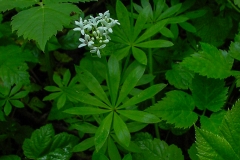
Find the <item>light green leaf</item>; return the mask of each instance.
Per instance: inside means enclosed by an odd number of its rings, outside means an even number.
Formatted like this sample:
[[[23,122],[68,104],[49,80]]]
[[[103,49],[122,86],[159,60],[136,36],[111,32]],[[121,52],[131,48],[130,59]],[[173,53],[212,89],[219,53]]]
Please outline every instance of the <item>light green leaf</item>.
[[[0,8],[0,12],[4,12],[8,10],[10,10],[16,8],[24,8],[29,7],[35,4],[36,4],[36,0],[1,0],[0,3],[1,3]]]
[[[221,79],[229,77],[231,74],[231,70],[233,63],[233,58],[231,58],[229,54],[225,51],[219,50],[215,47],[205,43],[201,43],[202,51],[195,53],[190,57],[185,58],[181,64],[191,70],[201,75],[206,76],[209,78],[219,78]]]
[[[147,58],[146,53],[142,50],[138,48],[134,47],[132,47],[132,53],[135,59],[140,63],[144,65],[147,65]]]
[[[77,115],[88,115],[97,114],[101,114],[106,113],[111,111],[109,110],[103,109],[91,107],[72,107],[74,108],[70,108],[66,110],[63,111],[66,113]]]
[[[239,9],[240,7],[240,0],[234,0],[234,4],[238,6]]]
[[[201,76],[195,75],[195,76],[192,82],[192,88],[191,86],[192,95],[196,105],[199,109],[203,110],[207,109],[212,111],[215,112],[219,111],[224,105],[225,101],[227,98],[227,96],[228,88],[224,87],[226,85],[225,84],[224,80],[217,79],[213,79]]]
[[[198,117],[198,115],[194,112],[193,111],[195,107],[195,105],[192,97],[188,94],[182,91],[172,90],[174,91],[167,92],[165,97],[160,101],[146,110],[146,111],[151,113],[154,114],[162,119],[167,121],[167,123],[174,124],[176,128],[185,128],[190,127],[197,121]]]
[[[120,82],[120,78],[121,74],[118,60],[117,59],[113,54],[109,59],[108,62],[108,67],[107,78],[107,82],[110,94],[112,105],[114,106],[116,102],[118,94]]]
[[[51,4],[37,7],[33,7],[29,9],[20,12],[11,19],[13,19],[11,24],[12,26],[13,31],[17,30],[18,37],[19,36],[23,36],[23,38],[28,39],[32,39],[36,41],[39,45],[40,49],[44,51],[46,43],[50,38],[63,28],[63,25],[69,25],[71,21],[71,18],[70,13],[75,12],[79,13],[80,11],[78,7],[72,4],[65,3],[59,4],[53,3],[55,4]]]
[[[21,84],[17,84],[19,85],[15,85],[11,90],[9,94],[9,96],[13,96],[15,94],[21,89],[23,85]]]
[[[58,97],[57,103],[57,107],[58,109],[62,108],[65,104],[67,98],[66,94],[63,93],[62,95]]]
[[[204,130],[202,129],[198,129],[196,126],[195,130],[196,134],[196,141],[199,159],[213,160],[223,160],[230,159],[235,160],[240,159],[240,157],[235,153],[233,149],[228,142],[224,138],[220,136]]]
[[[168,27],[163,27],[160,31],[161,34],[168,38],[174,38],[174,36],[170,29],[166,28]]]
[[[166,75],[166,78],[170,84],[179,89],[186,89],[190,88],[192,82],[193,76],[194,78],[194,73],[186,68],[187,67],[184,67],[180,64],[176,64],[172,66],[172,69],[167,71],[165,75]]]
[[[119,152],[117,147],[111,137],[109,137],[108,140],[108,154],[110,159],[113,160],[121,160],[121,156]]]
[[[11,99],[18,99],[23,98],[27,96],[29,92],[27,91],[21,91],[15,94],[16,95],[11,96]]]
[[[72,124],[71,127],[72,128],[84,133],[96,133],[97,127],[96,126],[92,124],[87,122],[84,122],[80,124]]]
[[[59,87],[63,87],[62,80],[60,76],[61,75],[59,75],[56,73],[54,73],[53,76],[53,80]]]
[[[142,91],[138,94],[134,96],[125,102],[124,101],[123,105],[119,106],[118,109],[119,109],[131,106],[139,103],[153,97],[155,95],[159,92],[164,88],[166,87],[166,84],[157,84],[155,85],[154,85]]]
[[[109,105],[110,105],[110,103],[106,94],[96,78],[88,71],[82,68],[76,66],[75,69],[77,73],[77,75],[80,81],[86,85],[90,91],[94,93],[97,97]]]
[[[101,123],[95,135],[95,139],[94,139],[96,151],[99,151],[102,147],[106,141],[109,135],[110,131],[113,118],[113,112],[109,113]]]
[[[132,70],[126,78],[123,84],[120,92],[119,95],[116,106],[118,106],[127,96],[130,92],[136,85],[139,80],[142,76],[145,70],[145,66],[144,66],[140,64],[138,64],[137,67]]]
[[[124,116],[135,121],[136,121],[144,123],[155,123],[160,122],[160,119],[154,115],[143,111],[133,110],[117,110],[117,111],[119,114]]]
[[[116,59],[121,60],[128,55],[131,47],[129,46],[125,46],[125,47],[118,50],[114,52],[114,55],[118,58]]]
[[[75,152],[81,152],[86,150],[92,147],[93,145],[94,147],[94,137],[90,137],[92,138],[88,138],[84,140],[75,146],[74,147],[72,151]]]
[[[163,48],[173,46],[173,43],[169,41],[165,40],[152,40],[148,41],[136,44],[135,46],[145,48]]]
[[[114,131],[118,139],[122,144],[126,145],[126,147],[128,147],[130,143],[131,136],[129,131],[128,128],[123,120],[119,116],[117,113],[114,113],[114,117],[113,124]]]

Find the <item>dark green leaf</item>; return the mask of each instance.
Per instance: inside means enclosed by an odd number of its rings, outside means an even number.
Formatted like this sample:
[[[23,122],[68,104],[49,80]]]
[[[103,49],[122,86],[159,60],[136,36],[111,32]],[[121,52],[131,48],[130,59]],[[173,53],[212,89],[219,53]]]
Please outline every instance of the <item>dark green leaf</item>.
[[[77,115],[88,115],[97,114],[101,114],[106,113],[111,111],[109,110],[103,109],[91,107],[72,107],[74,108],[70,108],[64,111],[66,113]]]
[[[21,158],[19,156],[15,155],[4,155],[6,156],[2,156],[1,155],[0,160],[21,160]]]
[[[54,86],[47,86],[44,88],[46,91],[53,92],[61,91],[62,90],[58,87]]]
[[[58,97],[57,103],[57,107],[58,109],[62,108],[65,104],[67,96],[65,95],[67,94],[62,94],[62,95]]]
[[[165,11],[158,17],[157,21],[158,21],[165,18],[169,17],[173,15],[181,8],[182,4],[180,2],[179,4],[172,6]]]
[[[10,98],[13,99],[18,99],[23,98],[27,96],[29,92],[27,91],[21,91],[17,93]]]
[[[150,40],[152,41],[148,41],[136,44],[135,46],[145,48],[163,48],[173,46],[173,43],[169,41],[165,40]]]
[[[24,105],[21,101],[17,100],[10,100],[10,103],[14,106],[18,108],[24,108]]]
[[[11,112],[12,110],[12,106],[9,101],[6,101],[5,105],[4,106],[4,112],[7,117]]]
[[[138,48],[134,47],[132,47],[132,52],[135,59],[140,63],[144,65],[147,65],[147,58],[146,53],[142,50]]]
[[[196,28],[191,24],[187,22],[183,22],[178,24],[185,30],[189,32],[194,32],[192,33],[196,32]]]
[[[92,147],[93,145],[94,147],[94,137],[90,137],[92,138],[88,138],[84,140],[75,146],[74,147],[72,151],[75,152],[81,152],[86,150]]]
[[[108,154],[111,160],[121,160],[121,156],[119,152],[117,147],[111,137],[109,137],[108,140]]]
[[[18,1],[14,0],[1,0],[0,3],[1,3],[0,8],[0,12],[4,12],[8,10],[10,10],[16,8],[24,8],[29,7],[37,3],[36,2],[35,0],[16,0]]]

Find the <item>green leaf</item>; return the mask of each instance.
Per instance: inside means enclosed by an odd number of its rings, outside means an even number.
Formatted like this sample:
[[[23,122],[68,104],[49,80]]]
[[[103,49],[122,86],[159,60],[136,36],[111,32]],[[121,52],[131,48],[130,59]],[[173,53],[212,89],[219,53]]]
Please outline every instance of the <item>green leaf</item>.
[[[55,92],[57,93],[52,93],[47,96],[46,95],[43,99],[43,101],[52,100],[53,100],[62,95],[62,92]]]
[[[191,160],[199,160],[199,156],[198,158],[197,153],[196,143],[191,144],[193,145],[188,149],[188,154]]]
[[[185,58],[181,64],[189,69],[201,75],[206,76],[209,78],[219,78],[221,79],[229,77],[231,74],[231,69],[233,64],[233,60],[230,56],[226,51],[219,50],[215,47],[205,43],[201,43],[202,51],[195,53],[190,57]]]
[[[166,78],[170,84],[179,89],[186,89],[190,88],[192,82],[193,76],[194,78],[194,73],[186,68],[187,67],[184,67],[180,64],[176,64],[172,66],[172,69],[167,71],[165,75],[166,75]]]
[[[240,0],[234,0],[234,4],[237,5],[240,9]]]
[[[120,92],[119,95],[116,106],[118,106],[127,96],[130,92],[136,85],[139,80],[142,76],[145,70],[145,66],[144,66],[140,64],[138,64],[137,67],[132,70],[125,80],[123,84]]]
[[[15,94],[21,89],[23,85],[21,84],[17,84],[19,85],[15,85],[11,90],[9,96],[11,96]]]
[[[145,40],[151,37],[161,30],[166,24],[167,22],[167,20],[163,20],[161,21],[160,21],[148,28],[135,42],[136,44]]]
[[[62,80],[60,76],[61,75],[59,75],[56,73],[54,73],[53,76],[53,80],[59,87],[63,87]]]
[[[128,40],[131,40],[132,39],[131,28],[132,28],[130,24],[129,15],[127,9],[124,5],[120,0],[117,0],[116,4],[116,8],[117,18],[120,23],[121,27],[123,30],[126,36],[127,38],[128,36]]]
[[[152,41],[148,41],[136,44],[135,46],[145,48],[163,48],[173,46],[173,43],[169,41],[165,40],[150,40]]]
[[[113,112],[109,113],[101,123],[95,135],[95,139],[94,139],[96,151],[99,151],[102,147],[106,141],[109,135],[110,131],[113,118]]]
[[[50,146],[55,133],[54,134],[54,130],[51,124],[49,124],[44,126],[39,129],[35,130],[32,134],[31,138],[29,139],[25,139],[25,140],[22,147],[24,152],[24,155],[29,158],[34,159],[41,157],[43,153],[46,149],[46,148]]]
[[[4,106],[4,112],[7,117],[11,112],[12,110],[12,106],[9,101],[6,101],[5,105]]]
[[[16,8],[24,8],[29,7],[35,4],[36,4],[36,0],[2,0],[0,1],[1,3],[0,8],[0,12],[4,12],[8,10],[10,10]]]
[[[67,94],[63,94],[59,96],[57,102],[57,107],[58,109],[62,108],[65,104],[67,96],[65,95]]]
[[[81,152],[86,150],[92,147],[93,145],[94,147],[94,137],[90,137],[92,138],[88,138],[84,140],[75,146],[74,147],[72,151],[75,152]]]
[[[131,98],[125,102],[124,101],[123,105],[119,106],[118,109],[124,108],[127,107],[137,104],[150,98],[151,98],[159,92],[164,88],[166,87],[166,84],[157,84],[155,85],[154,85],[142,91],[138,94]]]
[[[174,91],[167,92],[166,94],[167,96],[165,97],[160,101],[146,110],[146,111],[151,113],[154,114],[162,119],[167,121],[167,123],[174,124],[176,128],[185,128],[190,127],[197,121],[198,117],[198,115],[194,112],[193,111],[195,107],[195,105],[192,97],[186,93],[182,91],[172,90]]]
[[[182,4],[180,3],[178,4],[177,4],[173,6],[172,6],[166,10],[158,17],[157,21],[158,21],[165,18],[169,17],[173,15],[181,8]]]
[[[112,105],[114,106],[116,102],[118,94],[120,82],[120,78],[121,74],[118,60],[117,59],[113,54],[109,59],[108,62],[108,67],[107,78],[107,82],[110,94]]]
[[[132,160],[132,157],[130,153],[126,155],[125,155],[122,160]]]
[[[154,115],[143,111],[131,110],[117,110],[117,111],[119,114],[124,116],[135,121],[141,122],[144,123],[155,123],[160,122],[160,119]]]
[[[129,131],[128,128],[123,120],[119,116],[117,113],[114,113],[114,117],[113,124],[114,131],[118,139],[122,144],[126,145],[126,147],[128,147],[130,143],[131,136]]]
[[[106,113],[111,111],[109,110],[103,109],[91,107],[72,107],[74,108],[70,108],[66,110],[64,110],[65,113],[77,115],[88,115],[97,114],[101,114]]]
[[[144,160],[168,160],[184,160],[184,156],[182,155],[182,151],[177,146],[173,144],[169,146],[168,145],[167,143],[158,139],[150,140],[152,139],[147,139],[143,140],[137,141],[137,143],[140,147],[142,149],[142,153],[138,153],[133,155],[133,159]]]
[[[108,154],[111,160],[121,160],[121,157],[117,147],[111,137],[109,137],[108,140]]]
[[[231,56],[239,61],[240,61],[240,34],[239,34],[235,36],[235,42],[231,42],[231,44],[229,48],[229,53]]]
[[[57,92],[62,90],[58,87],[54,86],[47,86],[43,89],[50,92]]]
[[[17,100],[10,100],[10,103],[14,106],[18,108],[24,108],[24,105],[21,101]]]
[[[63,80],[62,81],[64,86],[68,86],[69,82],[71,78],[71,74],[69,70],[70,69],[67,69],[64,74],[63,76]]]
[[[139,131],[148,125],[148,124],[137,122],[133,121],[135,122],[130,122],[126,124],[128,128],[129,132],[135,132]]]
[[[212,159],[223,160],[230,159],[235,160],[240,159],[240,157],[235,153],[233,149],[228,142],[224,138],[220,136],[204,130],[202,129],[198,129],[196,126],[195,130],[196,134],[196,141],[199,159],[205,159],[214,160]]]
[[[24,39],[32,39],[36,41],[40,47],[40,49],[44,51],[46,43],[50,38],[63,28],[64,25],[69,25],[71,21],[71,17],[70,14],[71,12],[75,12],[79,13],[79,8],[76,6],[72,4],[65,3],[59,4],[53,3],[55,4],[51,4],[37,7],[33,7],[29,9],[20,12],[11,19],[13,19],[11,23],[13,31],[17,30],[18,37],[19,36],[23,36]]]
[[[97,127],[94,125],[90,123],[84,122],[80,124],[72,124],[71,127],[72,128],[84,133],[96,133]]]
[[[193,98],[197,107],[202,110],[203,110],[207,109],[212,111],[215,112],[219,111],[224,105],[225,101],[227,98],[227,96],[228,88],[224,87],[225,83],[224,80],[217,79],[213,79],[201,76],[195,75],[195,76],[192,82],[192,87],[191,89]]]
[[[45,0],[44,3],[45,4],[50,4],[55,3],[53,4],[60,3],[64,3],[69,2],[73,3],[86,2],[97,1],[95,0]]]
[[[147,58],[146,53],[142,50],[138,48],[134,47],[132,47],[132,52],[135,59],[140,63],[144,65],[147,65]]]
[[[161,34],[168,38],[174,38],[174,36],[171,30],[166,27],[163,27],[160,31]]]
[[[136,86],[144,85],[145,84],[150,83],[153,79],[154,81],[155,76],[154,76],[151,74],[144,74],[140,79],[138,82]]]
[[[75,69],[77,73],[77,75],[80,81],[86,85],[90,91],[91,91],[100,99],[109,105],[110,105],[110,103],[106,94],[101,86],[95,77],[88,71],[84,69],[77,67],[75,67]]]
[[[15,155],[4,155],[6,156],[2,156],[1,155],[0,160],[21,160],[21,158],[19,156]]]
[[[187,22],[183,22],[178,24],[185,30],[189,32],[191,32],[195,33],[196,32],[196,28],[191,24]]]

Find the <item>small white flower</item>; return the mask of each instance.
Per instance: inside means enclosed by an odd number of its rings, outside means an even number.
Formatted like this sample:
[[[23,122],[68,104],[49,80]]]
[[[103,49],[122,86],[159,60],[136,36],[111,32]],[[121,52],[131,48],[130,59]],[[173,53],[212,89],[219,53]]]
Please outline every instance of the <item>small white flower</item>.
[[[80,43],[81,42],[83,43],[79,45],[78,48],[80,48],[86,46],[86,45],[91,48],[92,47],[93,47],[94,42],[91,40],[89,35],[85,34],[85,38],[84,39],[82,38],[79,39]]]
[[[97,53],[97,55],[100,59],[101,58],[100,49],[104,48],[106,45],[107,44],[104,44],[99,47],[93,47],[91,51],[89,52],[93,53]]]
[[[84,29],[85,29],[84,26],[83,22],[81,16],[79,22],[77,21],[75,21],[75,24],[78,26],[80,26],[73,29],[75,31],[80,31],[83,36],[85,34]]]

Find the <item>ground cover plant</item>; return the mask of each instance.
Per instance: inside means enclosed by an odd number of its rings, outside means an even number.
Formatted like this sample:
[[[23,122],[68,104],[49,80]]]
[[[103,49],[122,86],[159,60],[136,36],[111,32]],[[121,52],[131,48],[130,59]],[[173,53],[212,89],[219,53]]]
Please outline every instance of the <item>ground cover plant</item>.
[[[200,160],[221,160],[229,159],[236,160],[240,159],[240,113],[239,89],[240,85],[240,30],[239,26],[240,14],[240,0],[215,0],[211,1],[181,0],[98,0],[0,0],[0,160],[18,160],[23,159],[56,160],[83,159],[104,160],[181,160],[185,159]]]

